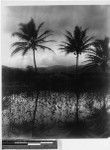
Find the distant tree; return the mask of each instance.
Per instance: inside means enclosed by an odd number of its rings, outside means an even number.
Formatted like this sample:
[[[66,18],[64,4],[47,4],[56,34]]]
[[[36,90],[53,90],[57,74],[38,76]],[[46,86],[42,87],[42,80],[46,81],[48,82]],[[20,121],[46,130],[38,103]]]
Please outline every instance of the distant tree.
[[[33,61],[35,69],[36,70],[37,70],[36,59],[35,55],[35,51],[37,51],[39,47],[40,48],[44,50],[47,49],[51,51],[53,51],[52,49],[46,46],[45,47],[45,43],[49,42],[53,42],[53,40],[48,40],[46,39],[54,33],[50,30],[45,30],[44,32],[40,33],[40,31],[42,27],[44,24],[44,22],[41,23],[38,27],[37,29],[33,18],[29,21],[29,22],[25,24],[23,23],[19,24],[19,31],[17,32],[15,32],[11,35],[14,36],[15,36],[19,38],[19,41],[13,43],[12,46],[12,47],[16,47],[15,48],[11,55],[13,56],[15,54],[21,51],[23,56],[30,50],[34,51],[33,52]]]
[[[61,43],[63,44],[60,44],[60,49],[63,50],[67,54],[74,53],[72,54],[76,55],[76,83],[77,81],[77,72],[78,68],[79,56],[80,55],[85,52],[89,50],[90,46],[93,44],[92,39],[93,41],[93,37],[89,37],[87,34],[88,29],[82,29],[82,27],[76,26],[74,31],[73,32],[69,32],[71,31],[66,30],[66,35],[65,33],[66,40]],[[79,101],[78,103],[79,96],[78,89],[76,89],[77,104],[76,105],[76,118],[78,123],[79,117],[78,113]],[[77,83],[76,84],[77,86]]]

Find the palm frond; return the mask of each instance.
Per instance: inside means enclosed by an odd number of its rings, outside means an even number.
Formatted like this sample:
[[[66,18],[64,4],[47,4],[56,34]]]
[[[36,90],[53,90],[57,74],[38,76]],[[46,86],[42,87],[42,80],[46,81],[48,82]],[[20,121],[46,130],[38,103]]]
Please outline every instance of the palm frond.
[[[62,44],[60,46],[60,50],[65,50],[66,53],[69,53],[80,54],[87,51],[93,43],[92,40],[95,38],[91,37],[88,37],[87,34],[88,28],[87,28],[83,30],[82,27],[76,26],[74,31],[73,34],[69,31],[67,29],[66,31],[64,35],[65,35],[66,40],[62,42]]]
[[[66,31],[66,35],[67,35],[71,38],[73,38],[73,36],[71,32],[67,30]]]
[[[31,47],[25,47],[22,53],[22,57],[23,56],[27,53],[30,48]]]
[[[15,42],[11,45],[12,47],[17,46],[26,46],[27,44],[27,42]]]
[[[42,22],[42,24],[41,22],[36,31],[37,35],[37,37],[40,30],[44,24],[46,22]]]
[[[22,55],[24,56],[31,47],[29,46],[19,45],[21,46],[17,46],[11,54],[11,56],[12,56],[17,53],[21,51],[22,51]]]
[[[44,50],[47,49],[55,53],[52,49],[46,46],[38,44],[37,47],[39,47]]]
[[[91,63],[94,63],[101,67],[105,70],[106,66],[107,68],[107,63],[109,59],[109,55],[108,48],[109,50],[108,44],[108,40],[103,39],[105,40],[96,39],[98,40],[95,40],[94,45],[95,49],[88,51],[87,58],[90,62],[91,60]]]
[[[69,42],[63,41],[62,40],[62,44],[65,45],[71,45]]]
[[[92,42],[90,41],[94,40],[94,37],[92,37],[84,39],[83,44],[89,43],[90,42],[93,46],[94,41]]]
[[[40,35],[38,36],[38,40],[41,39],[42,39],[48,36],[53,35],[53,31],[51,30],[47,30],[45,31]]]
[[[38,44],[51,42],[57,42],[54,40],[38,40],[37,42]]]
[[[11,56],[12,56],[24,49],[24,47],[20,46],[16,48],[15,49],[11,54]]]
[[[74,41],[74,38],[71,38],[69,35],[65,34],[65,37],[68,42],[71,43]]]
[[[28,41],[29,40],[29,36],[20,32],[15,32],[11,35],[14,36],[15,36],[22,40]]]
[[[48,37],[52,35],[51,33],[50,35],[46,35],[45,37],[38,39],[36,39],[36,43],[42,42],[43,41],[48,38]]]
[[[89,28],[87,28],[83,30],[81,35],[81,39],[85,39],[88,29]]]
[[[86,55],[89,51],[90,52],[95,49],[92,49],[94,48],[89,47],[85,49]]]
[[[83,61],[82,63],[90,63],[91,62],[92,64],[92,61],[88,59],[88,60]]]
[[[27,23],[20,23],[19,26],[20,27],[19,30],[20,32],[27,35],[31,38],[31,37],[35,37],[36,35],[36,26],[33,18],[31,18],[31,20]]]
[[[81,46],[81,50],[84,51],[88,49],[89,49],[90,46],[92,46],[92,41],[91,43],[87,43]]]

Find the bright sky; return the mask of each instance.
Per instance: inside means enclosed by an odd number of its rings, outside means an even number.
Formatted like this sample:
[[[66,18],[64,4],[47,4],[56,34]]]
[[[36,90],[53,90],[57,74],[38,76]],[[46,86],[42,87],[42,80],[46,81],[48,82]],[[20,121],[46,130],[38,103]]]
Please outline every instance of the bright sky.
[[[45,21],[45,25],[44,29],[51,29],[55,31],[55,35],[50,38],[58,41],[55,43],[51,43],[47,46],[49,46],[56,52],[56,56],[54,53],[47,51],[44,52],[39,50],[36,54],[36,56],[37,66],[42,67],[46,67],[54,65],[66,65],[66,66],[75,64],[75,56],[70,54],[65,56],[65,54],[60,52],[59,51],[59,45],[64,38],[64,36],[63,35],[66,29],[73,31],[75,26],[78,25],[83,27],[84,28],[89,27],[89,30],[90,29],[88,34],[94,35],[98,38],[104,38],[105,36],[109,36],[110,38],[110,29],[109,31],[110,25],[110,6],[102,6],[104,5],[96,6],[83,6],[85,5],[79,6],[75,6],[71,6],[67,5],[69,6],[8,6],[3,7],[2,14],[2,64],[7,66],[16,67],[25,67],[28,65],[33,65],[33,63],[32,52],[29,52],[26,56],[22,57],[22,55],[18,54],[12,57],[10,57],[10,55],[13,49],[11,48],[11,44],[17,40],[16,38],[11,36],[13,32],[17,31],[19,23],[25,23],[29,21],[31,17],[34,18],[37,27],[41,22]],[[80,55],[80,65],[84,59],[84,55]]]

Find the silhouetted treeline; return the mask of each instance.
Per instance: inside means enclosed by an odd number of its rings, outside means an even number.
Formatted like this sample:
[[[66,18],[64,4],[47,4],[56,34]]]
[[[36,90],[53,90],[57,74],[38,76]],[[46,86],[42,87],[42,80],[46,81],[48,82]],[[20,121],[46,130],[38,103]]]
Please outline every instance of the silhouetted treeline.
[[[108,73],[101,73],[99,69],[97,68],[93,70],[87,70],[85,71],[82,66],[79,67],[78,74],[78,80],[76,84],[75,79],[75,68],[71,67],[60,67],[51,68],[53,67],[47,68],[39,68],[39,71],[35,71],[35,70],[29,68],[24,70],[23,69],[19,69],[4,67],[3,65],[2,69],[2,73],[3,91],[3,95],[8,90],[9,93],[13,91],[14,93],[14,90],[16,94],[17,90],[19,92],[26,90],[37,90],[35,89],[43,90],[66,91],[70,90],[74,91],[77,83],[78,85],[78,89],[87,91],[93,89],[95,90],[102,87],[103,88],[108,86],[108,83],[109,77]]]

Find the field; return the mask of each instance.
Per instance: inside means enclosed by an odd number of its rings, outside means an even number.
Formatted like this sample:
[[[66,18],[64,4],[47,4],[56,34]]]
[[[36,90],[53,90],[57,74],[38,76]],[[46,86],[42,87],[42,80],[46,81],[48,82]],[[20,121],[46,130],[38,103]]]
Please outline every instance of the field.
[[[80,125],[81,125],[80,129],[80,133],[76,132],[75,115],[75,105],[76,101],[75,94],[67,92],[60,93],[56,92],[46,91],[40,91],[37,103],[37,107],[34,132],[32,130],[32,126],[33,112],[35,108],[35,102],[37,95],[37,91],[31,94],[33,95],[29,97],[27,93],[15,94],[11,94],[13,95],[3,97],[3,106],[2,104],[3,112],[2,111],[3,118],[2,116],[3,122],[3,133],[2,133],[4,138],[11,138],[15,137],[17,138],[26,136],[31,137],[42,138],[40,137],[51,138],[61,138],[82,137],[105,137],[109,136],[110,132],[108,128],[109,127],[108,122],[109,124],[109,121],[107,117],[110,117],[109,114],[109,99],[110,95],[106,95],[106,100],[108,113],[104,116],[104,112],[100,112],[100,108],[102,108],[103,104],[103,99],[105,95],[100,92],[98,93],[93,93],[92,90],[89,94],[87,93],[83,93],[80,95],[79,102],[79,111]],[[106,123],[104,120],[107,120],[107,125]],[[94,112],[96,112],[95,116],[94,117]]]
[[[32,72],[17,70],[11,70],[5,69],[2,73],[3,76],[2,81],[3,84],[2,89],[2,131],[3,139],[12,138],[98,138],[109,137],[110,135],[110,99],[109,78],[107,75],[103,75],[99,76],[99,74],[89,73],[84,74],[86,75],[81,74],[76,86],[74,78],[74,74],[65,72],[62,73],[61,67],[59,72],[58,70],[54,72],[49,72],[41,73],[38,75]]]

